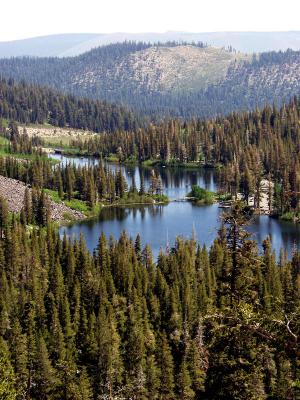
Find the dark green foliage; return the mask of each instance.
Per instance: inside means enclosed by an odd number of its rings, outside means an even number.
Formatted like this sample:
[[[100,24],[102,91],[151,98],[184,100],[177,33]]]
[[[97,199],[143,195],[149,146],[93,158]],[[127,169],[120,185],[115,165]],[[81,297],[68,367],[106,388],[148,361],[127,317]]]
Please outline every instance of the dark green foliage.
[[[3,232],[5,229],[7,225],[9,216],[8,213],[8,208],[6,200],[0,197],[0,238],[2,238],[3,234]]]
[[[188,193],[188,197],[191,197],[198,202],[202,204],[212,204],[214,199],[214,194],[205,189],[202,188],[197,185],[193,185],[190,193]]]
[[[48,123],[55,126],[64,127],[69,127],[100,132],[104,131],[113,132],[120,130],[128,131],[137,128],[141,124],[129,109],[98,100],[79,99],[69,95],[64,95],[53,89],[20,83],[15,83],[11,80],[0,79],[0,118],[16,121],[23,124],[35,123],[36,124],[43,124]],[[13,143],[19,131],[15,130],[16,134],[11,137]]]
[[[83,240],[71,242],[65,236],[62,240],[51,225],[29,231],[15,219],[9,219],[0,242],[0,384],[1,398],[14,399],[111,399],[243,399],[294,400],[299,396],[299,332],[300,256],[296,251],[291,262],[282,259],[278,265],[270,250],[269,240],[264,241],[264,254],[259,256],[255,245],[243,228],[249,217],[248,210],[237,204],[231,213],[225,214],[223,227],[210,250],[198,247],[194,239],[187,241],[179,238],[170,252],[160,254],[157,264],[153,264],[150,248],[141,249],[141,241],[138,236],[134,242],[124,232],[119,240],[106,241],[105,236],[101,236],[97,250],[92,255],[87,251]]]
[[[112,201],[138,195],[134,180],[129,192],[121,172],[114,174],[102,164],[84,168],[71,165],[53,167],[40,158],[24,163],[8,157],[0,160],[0,174],[32,184],[32,192],[26,191],[23,214],[18,218],[8,216],[5,202],[0,199],[0,397],[11,399],[111,399],[172,399],[295,400],[299,398],[300,272],[300,255],[296,250],[290,262],[282,255],[277,264],[268,239],[263,242],[263,255],[258,255],[257,247],[244,229],[251,215],[249,208],[235,202],[230,213],[224,214],[222,227],[211,249],[201,248],[194,239],[188,241],[178,238],[173,248],[161,253],[154,265],[150,246],[142,249],[139,235],[133,242],[124,232],[118,240],[100,237],[98,247],[92,255],[88,252],[82,239],[73,242],[60,236],[49,223],[47,199],[43,190],[47,187],[62,198],[88,201],[91,207],[99,200]],[[241,189],[246,201],[252,193],[259,203],[261,178],[264,172],[276,182],[275,191],[276,210],[298,210],[297,193],[299,189],[299,101],[295,98],[289,106],[281,109],[267,107],[263,110],[206,121],[179,122],[171,121],[131,133],[119,132],[114,135],[104,134],[81,146],[97,153],[113,152],[126,158],[135,152],[139,161],[160,157],[181,162],[202,160],[207,164],[223,163],[220,181],[234,197]],[[30,142],[17,134],[15,124],[10,125],[10,137],[13,150],[31,151]],[[153,171],[150,190],[160,196],[161,184],[158,176]],[[194,194],[202,196],[204,192],[194,187]],[[28,229],[27,224],[41,225]],[[145,191],[141,181],[141,195]]]
[[[1,336],[0,339],[0,399],[13,400],[17,399],[17,388],[15,384],[14,370],[11,364],[9,350],[5,341]]]

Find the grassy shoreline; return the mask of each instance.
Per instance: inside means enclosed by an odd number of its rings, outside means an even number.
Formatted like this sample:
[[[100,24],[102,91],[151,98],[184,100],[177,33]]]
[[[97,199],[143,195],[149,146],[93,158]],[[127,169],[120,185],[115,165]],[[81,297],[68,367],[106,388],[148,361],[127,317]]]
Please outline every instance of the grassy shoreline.
[[[45,191],[54,202],[59,203],[63,203],[67,206],[73,210],[78,211],[85,215],[86,219],[92,219],[98,216],[103,208],[111,207],[141,205],[159,205],[168,204],[169,200],[167,196],[163,195],[153,195],[147,194],[143,195],[127,193],[127,196],[121,199],[118,199],[110,203],[106,199],[98,203],[92,207],[87,204],[87,202],[79,199],[63,200],[61,199],[56,191],[48,189],[44,189]],[[62,225],[68,222],[72,223],[78,220],[71,218],[66,218],[67,221],[62,221]]]
[[[103,159],[108,162],[117,163],[121,165],[141,166],[148,167],[152,167],[159,166],[171,168],[182,168],[197,169],[201,168],[210,169],[218,169],[222,168],[222,164],[216,164],[204,163],[200,161],[181,162],[179,161],[169,161],[149,159],[150,160],[139,161],[133,158],[131,159],[120,160],[115,154],[112,154],[108,156],[103,156]],[[102,157],[98,154],[92,154],[85,151],[78,151],[78,149],[74,149],[70,148],[62,147],[61,155],[68,157],[77,157],[98,158]]]

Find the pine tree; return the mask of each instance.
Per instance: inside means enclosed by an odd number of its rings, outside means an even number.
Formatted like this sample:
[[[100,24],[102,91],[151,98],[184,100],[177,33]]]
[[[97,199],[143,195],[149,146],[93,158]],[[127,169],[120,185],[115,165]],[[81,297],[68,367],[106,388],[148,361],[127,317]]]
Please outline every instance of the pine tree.
[[[186,360],[185,362],[184,358],[180,366],[180,370],[178,378],[178,388],[180,399],[186,400],[193,399],[194,399],[195,395],[194,391],[193,391],[191,386],[192,384],[190,375],[188,370]]]
[[[6,227],[8,223],[8,206],[6,200],[0,197],[0,240],[3,236],[3,234]]]
[[[54,399],[56,395],[59,391],[60,382],[54,369],[51,364],[47,347],[44,338],[40,334],[37,339],[36,357],[34,361],[34,372],[31,372],[34,385],[31,386],[31,391],[33,398]]]
[[[21,397],[25,395],[27,388],[29,376],[28,363],[27,340],[26,335],[22,333],[21,328],[19,321],[15,321],[13,328],[13,336],[11,339],[11,352],[12,364],[14,368],[15,374],[15,385],[18,389],[18,395]]]
[[[162,399],[171,400],[175,398],[174,391],[175,386],[174,381],[174,364],[172,355],[170,347],[168,343],[167,337],[165,333],[162,334],[158,357],[159,358],[160,378],[160,383],[159,392]]]
[[[10,361],[10,355],[9,350],[7,344],[1,336],[0,338],[0,398],[7,400],[13,400],[17,399],[17,392],[15,386],[15,377],[13,368]]]

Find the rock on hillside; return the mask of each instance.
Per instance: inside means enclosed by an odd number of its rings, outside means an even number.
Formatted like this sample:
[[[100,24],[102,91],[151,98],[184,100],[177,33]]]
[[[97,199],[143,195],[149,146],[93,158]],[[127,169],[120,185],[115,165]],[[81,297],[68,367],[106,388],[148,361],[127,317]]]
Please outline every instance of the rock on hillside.
[[[9,211],[19,213],[22,209],[24,205],[24,198],[26,187],[24,183],[14,179],[8,178],[0,175],[0,196],[7,200]],[[84,215],[77,211],[73,210],[62,203],[58,204],[50,200],[50,207],[51,219],[54,221],[62,221],[66,219],[65,216],[66,214],[72,218],[77,219],[83,219]]]
[[[44,125],[32,125],[28,126],[24,125],[25,126],[19,126],[18,129],[20,134],[27,133],[30,138],[35,136],[39,137],[43,139],[59,139],[68,138],[72,139],[81,138],[88,138],[96,135],[96,133],[86,130],[75,129],[69,128],[64,128],[56,127],[48,125],[42,126]]]

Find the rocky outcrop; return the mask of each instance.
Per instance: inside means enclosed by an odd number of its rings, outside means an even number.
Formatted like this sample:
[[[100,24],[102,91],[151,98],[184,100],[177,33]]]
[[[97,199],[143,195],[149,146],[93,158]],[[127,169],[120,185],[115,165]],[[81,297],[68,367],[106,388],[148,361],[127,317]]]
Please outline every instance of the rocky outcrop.
[[[26,186],[23,182],[13,179],[2,176],[0,176],[0,196],[7,200],[8,207],[11,212],[19,213],[22,209],[24,205],[24,198],[25,194]],[[63,203],[58,204],[49,199],[50,205],[50,209],[51,219],[54,221],[61,221],[65,220],[67,216],[72,219],[83,219],[85,215],[68,207]]]

